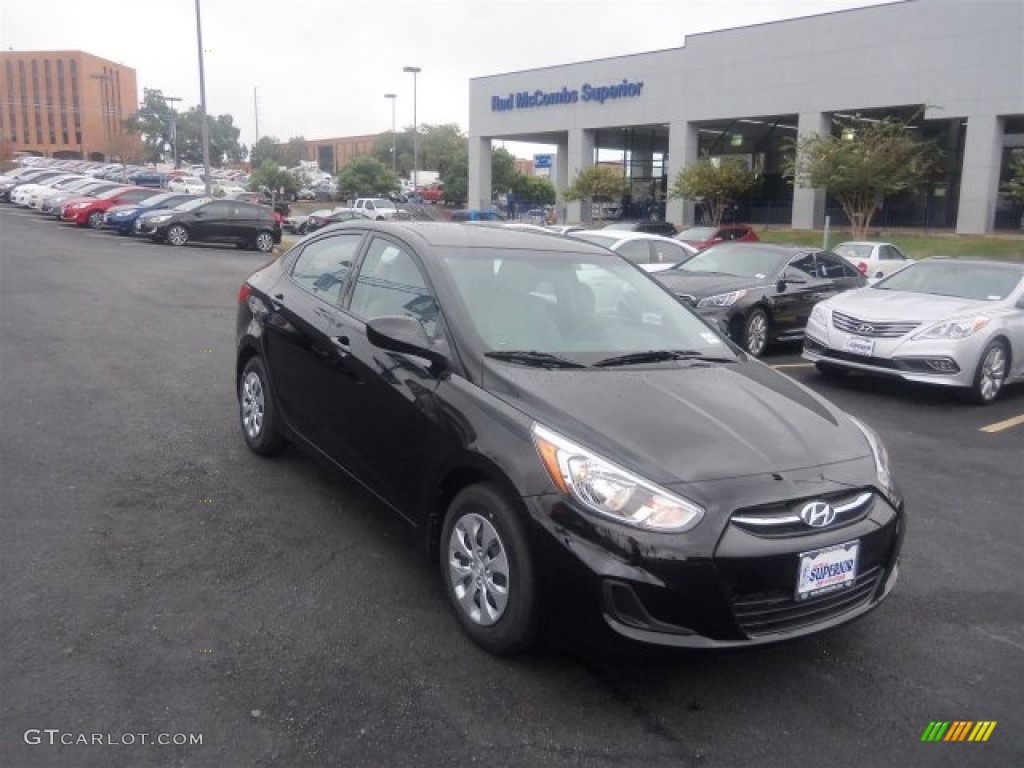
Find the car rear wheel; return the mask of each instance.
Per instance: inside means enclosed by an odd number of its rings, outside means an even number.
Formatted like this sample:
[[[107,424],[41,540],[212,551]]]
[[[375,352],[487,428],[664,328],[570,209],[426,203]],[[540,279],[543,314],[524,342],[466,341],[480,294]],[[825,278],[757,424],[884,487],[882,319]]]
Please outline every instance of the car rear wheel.
[[[268,232],[260,232],[256,237],[255,242],[255,246],[258,251],[265,253],[267,253],[273,250],[274,244],[273,236]]]
[[[741,344],[746,351],[754,357],[761,357],[764,353],[767,346],[768,330],[768,319],[766,313],[760,309],[753,309],[747,317],[743,327]]]
[[[174,246],[183,246],[189,241],[189,235],[187,229],[183,226],[179,224],[173,225],[167,230],[166,237],[167,242]]]
[[[993,402],[1001,391],[1005,382],[1009,362],[1007,347],[1003,341],[996,339],[989,343],[982,354],[975,373],[973,385],[968,392],[968,400],[980,405],[987,405]]]
[[[535,580],[525,532],[515,508],[496,487],[479,483],[463,489],[449,505],[442,533],[442,572],[447,594],[459,621],[465,631],[479,646],[492,653],[508,653],[526,648],[536,641]]]
[[[104,214],[98,211],[95,211],[90,213],[87,219],[87,225],[89,228],[96,229],[102,228],[103,224]]]
[[[240,377],[238,394],[240,410],[240,420],[244,439],[251,450],[258,455],[269,456],[279,452],[284,447],[285,441],[278,427],[276,411],[265,369],[260,358],[254,357],[248,361]]]

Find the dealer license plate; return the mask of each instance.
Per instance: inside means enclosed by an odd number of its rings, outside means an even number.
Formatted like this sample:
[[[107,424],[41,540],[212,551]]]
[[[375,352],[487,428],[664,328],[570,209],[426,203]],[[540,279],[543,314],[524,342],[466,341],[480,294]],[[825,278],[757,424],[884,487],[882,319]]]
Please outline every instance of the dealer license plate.
[[[873,355],[874,340],[857,337],[851,337],[847,339],[844,347],[845,351],[855,354],[869,357]]]
[[[800,554],[796,598],[800,601],[851,587],[856,580],[860,540]]]

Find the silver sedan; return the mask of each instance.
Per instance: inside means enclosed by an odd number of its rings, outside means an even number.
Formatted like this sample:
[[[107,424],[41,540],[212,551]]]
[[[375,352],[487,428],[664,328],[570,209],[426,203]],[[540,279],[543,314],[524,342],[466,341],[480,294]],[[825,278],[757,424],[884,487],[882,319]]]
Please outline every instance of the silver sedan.
[[[973,402],[986,405],[996,399],[1005,384],[1024,379],[1024,264],[995,261],[935,258],[917,262],[867,288],[842,293],[815,306],[807,325],[803,354],[825,375],[839,376],[854,370],[899,377],[909,381],[957,387]]]

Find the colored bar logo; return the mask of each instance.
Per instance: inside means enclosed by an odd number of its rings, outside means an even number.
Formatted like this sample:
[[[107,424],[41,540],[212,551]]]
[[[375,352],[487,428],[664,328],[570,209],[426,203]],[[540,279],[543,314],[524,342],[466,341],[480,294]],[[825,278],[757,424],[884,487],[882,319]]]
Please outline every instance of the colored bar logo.
[[[988,740],[998,721],[931,721],[920,738],[922,742],[935,742],[939,741],[956,742],[970,741],[975,742],[983,742]]]

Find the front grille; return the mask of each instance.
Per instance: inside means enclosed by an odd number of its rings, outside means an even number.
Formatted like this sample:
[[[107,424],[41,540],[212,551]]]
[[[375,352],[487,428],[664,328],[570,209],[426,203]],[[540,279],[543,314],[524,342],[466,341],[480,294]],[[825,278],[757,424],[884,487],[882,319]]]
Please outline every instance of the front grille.
[[[832,311],[832,322],[834,327],[841,331],[864,337],[877,338],[896,338],[901,337],[909,333],[920,324],[913,322],[877,322],[860,319],[837,311]]]
[[[781,503],[741,509],[735,512],[731,519],[732,524],[748,532],[761,536],[770,537],[820,533],[824,528],[807,526],[800,517],[800,512],[806,504],[812,501],[824,501],[831,505],[835,511],[835,520],[827,528],[832,529],[858,522],[870,513],[876,495],[870,491],[859,490],[809,499],[789,500]]]
[[[861,355],[839,350],[829,349],[820,353],[824,357],[864,364],[875,368],[894,369],[899,368],[892,360],[885,358]]]
[[[734,599],[733,610],[737,623],[748,636],[755,637],[794,630],[826,621],[861,607],[869,601],[876,590],[883,569],[877,565],[858,576],[852,586],[819,598],[797,601],[792,593],[775,592],[743,595]]]

